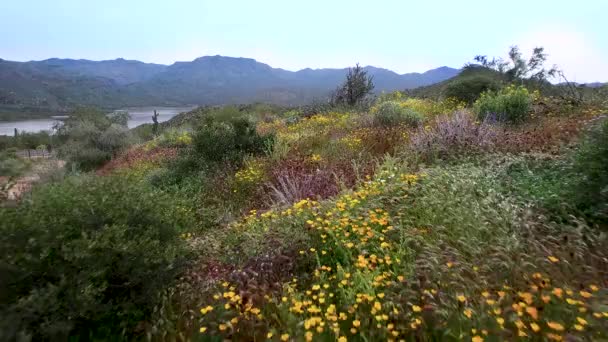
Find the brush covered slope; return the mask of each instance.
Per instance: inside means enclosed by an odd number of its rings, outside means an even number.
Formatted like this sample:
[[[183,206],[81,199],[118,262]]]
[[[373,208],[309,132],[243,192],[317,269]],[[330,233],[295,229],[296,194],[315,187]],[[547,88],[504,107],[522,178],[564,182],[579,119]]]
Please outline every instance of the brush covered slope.
[[[69,336],[159,340],[388,341],[409,340],[600,340],[608,338],[608,263],[606,175],[608,125],[605,103],[569,107],[520,86],[487,92],[474,106],[460,101],[421,99],[394,92],[380,97],[368,109],[334,108],[314,113],[265,105],[203,108],[181,116],[162,127],[154,138],[130,148],[84,180],[72,179],[34,189],[31,197],[49,201],[26,201],[23,207],[1,209],[2,247],[12,251],[3,261],[8,294],[2,307],[6,337],[59,338]],[[14,230],[18,227],[42,227],[47,223],[73,222],[88,229],[86,234],[41,235],[55,248],[44,249],[36,229]],[[76,213],[61,206],[55,215],[36,206],[52,206],[54,195],[97,203],[91,213],[75,203]],[[81,289],[88,295],[67,306],[61,293],[87,281],[97,286]],[[36,261],[42,250],[48,261],[67,272],[50,275]],[[28,283],[19,283],[19,269],[29,269]],[[123,187],[129,188],[129,196],[120,202]],[[483,100],[492,104],[492,113],[485,112]],[[137,275],[151,280],[142,284]],[[139,222],[147,222],[148,231]]]

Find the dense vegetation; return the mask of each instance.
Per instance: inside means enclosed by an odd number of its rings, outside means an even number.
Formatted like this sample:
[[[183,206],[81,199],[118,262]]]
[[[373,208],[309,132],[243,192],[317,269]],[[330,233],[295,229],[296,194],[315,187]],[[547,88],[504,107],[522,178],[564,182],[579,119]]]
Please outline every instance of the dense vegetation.
[[[608,239],[608,123],[606,98],[575,103],[539,86],[539,73],[511,72],[486,60],[486,66],[466,69],[460,81],[436,88],[437,97],[413,97],[398,91],[370,99],[367,75],[353,68],[334,103],[291,108],[262,105],[206,107],[178,116],[166,123],[125,131],[122,117],[106,117],[92,110],[79,110],[59,131],[57,148],[76,173],[38,186],[17,205],[0,208],[0,285],[1,339],[30,339],[271,340],[555,340],[600,340],[608,338]],[[348,101],[348,89],[362,89]],[[135,144],[133,136],[148,138]]]

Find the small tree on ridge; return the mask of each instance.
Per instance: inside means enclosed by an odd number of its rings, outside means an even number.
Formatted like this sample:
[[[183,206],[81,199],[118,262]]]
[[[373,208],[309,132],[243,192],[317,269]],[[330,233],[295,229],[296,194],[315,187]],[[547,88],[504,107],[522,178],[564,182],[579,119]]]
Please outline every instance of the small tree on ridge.
[[[373,77],[368,75],[366,71],[357,63],[354,68],[349,68],[346,79],[342,85],[338,87],[332,95],[332,102],[335,104],[343,104],[353,106],[359,103],[369,95],[374,90]]]

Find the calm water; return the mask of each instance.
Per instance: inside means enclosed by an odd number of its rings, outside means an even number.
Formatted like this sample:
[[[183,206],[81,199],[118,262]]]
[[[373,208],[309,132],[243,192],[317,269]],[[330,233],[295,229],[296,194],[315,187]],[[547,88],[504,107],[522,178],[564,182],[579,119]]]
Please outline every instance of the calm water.
[[[137,107],[135,108],[128,108],[122,109],[128,111],[131,116],[131,118],[128,123],[128,127],[131,128],[138,126],[145,123],[152,123],[152,115],[155,108],[159,114],[158,121],[161,122],[169,120],[174,116],[180,113],[192,110],[195,107]],[[45,119],[27,120],[7,122],[0,122],[0,135],[13,135],[16,127],[19,131],[34,132],[39,132],[45,130],[51,130],[53,126],[61,117],[51,117],[53,118]]]

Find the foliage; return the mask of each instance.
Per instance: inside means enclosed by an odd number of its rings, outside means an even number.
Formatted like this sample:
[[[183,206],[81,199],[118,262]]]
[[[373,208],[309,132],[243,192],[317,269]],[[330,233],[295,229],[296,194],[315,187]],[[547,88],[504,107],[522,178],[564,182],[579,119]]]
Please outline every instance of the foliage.
[[[22,158],[19,158],[16,154],[15,149],[6,149],[0,152],[0,176],[3,177],[13,178],[17,177],[21,175],[30,168],[30,163]]]
[[[42,131],[36,133],[24,132],[20,132],[15,136],[4,136],[0,135],[0,150],[13,147],[19,149],[36,149],[40,146],[43,145],[50,149],[53,148],[53,139],[51,134],[47,131]]]
[[[343,105],[354,106],[360,103],[370,95],[374,88],[373,77],[368,75],[364,69],[357,64],[354,68],[349,68],[346,79],[342,85],[338,87],[332,95],[332,103],[339,105]]]
[[[597,122],[586,134],[579,145],[571,153],[560,156],[550,156],[531,158],[523,158],[511,164],[504,178],[514,192],[525,198],[533,199],[535,203],[548,212],[552,219],[561,222],[570,222],[573,217],[584,217],[593,223],[605,224],[608,220],[606,189],[608,185],[608,176],[606,170],[607,153],[608,119]]]
[[[392,101],[387,101],[382,103],[375,109],[374,118],[375,123],[380,126],[393,126],[401,124],[411,127],[418,127],[424,119],[424,116],[410,108],[403,106],[398,102]]]
[[[158,299],[159,292],[171,283],[178,271],[185,252],[179,233],[191,225],[188,215],[173,209],[172,199],[130,179],[118,177],[87,177],[83,176],[43,187],[34,191],[29,199],[17,207],[0,209],[0,244],[3,251],[1,264],[3,302],[1,335],[3,340],[22,338],[62,340],[79,336],[84,339],[111,339],[132,336],[137,325],[149,316]]]
[[[527,217],[519,202],[502,194],[496,166],[484,167],[468,164],[446,168],[433,168],[420,175],[406,173],[389,159],[375,178],[329,202],[317,202],[305,199],[281,210],[253,213],[232,227],[240,237],[228,239],[224,252],[235,256],[237,265],[247,262],[247,256],[266,255],[272,259],[263,262],[271,265],[275,262],[285,266],[279,270],[271,267],[239,271],[227,275],[210,289],[200,307],[199,337],[247,338],[280,340],[349,339],[381,340],[397,337],[405,339],[507,339],[511,337],[561,337],[564,332],[581,337],[604,336],[606,322],[600,308],[607,295],[598,286],[603,276],[569,263],[581,264],[592,253],[601,258],[605,238],[592,234],[584,228],[589,240],[573,231],[565,247],[543,233],[559,234],[559,230]],[[270,285],[266,279],[282,282],[282,286]],[[583,284],[572,280],[573,276],[585,279]],[[570,253],[569,261],[561,261]],[[291,278],[289,270],[297,274]]]
[[[152,141],[147,144],[148,148],[152,148],[157,146],[164,147],[186,147],[192,144],[192,134],[191,130],[185,129],[173,128],[169,128],[164,131],[156,138]]]
[[[487,117],[493,118],[499,121],[504,121],[510,123],[520,123],[527,120],[532,106],[533,98],[529,91],[524,86],[509,86],[497,92],[489,92],[483,93],[479,99],[474,103],[474,109],[480,120],[486,120]]]
[[[608,222],[608,119],[602,118],[588,131],[577,152],[574,161],[574,168],[578,173],[576,188],[576,201],[580,209],[592,216],[604,222]]]
[[[232,117],[230,113],[224,113],[227,115],[216,119],[209,117],[205,120],[201,127],[195,132],[192,138],[192,144],[185,156],[178,161],[179,165],[191,171],[198,170],[209,170],[221,165],[229,165],[233,167],[239,167],[242,162],[244,157],[249,154],[263,154],[268,147],[268,142],[273,140],[273,136],[260,136],[257,132],[254,125],[247,118],[239,117]]]
[[[131,144],[133,139],[127,127],[128,113],[122,112],[106,115],[100,110],[89,108],[81,108],[76,110],[62,123],[57,126],[57,138],[62,144],[58,151],[60,157],[65,158],[68,163],[68,168],[74,167],[86,171],[95,169],[115,156],[124,148]]]
[[[457,79],[451,82],[449,82],[444,91],[444,96],[448,98],[453,98],[461,102],[471,105],[479,98],[482,93],[490,91],[496,91],[500,89],[500,84],[493,75],[485,73],[469,73],[469,75]]]
[[[458,111],[451,115],[446,115],[437,117],[432,125],[425,128],[420,129],[411,135],[410,140],[410,144],[406,149],[407,153],[412,152],[426,162],[436,159],[444,159],[448,158],[455,159],[462,157],[465,154],[470,154],[477,152],[488,151],[493,147],[496,141],[497,134],[494,128],[486,121],[479,123],[466,111]]]
[[[509,60],[506,61],[501,58],[495,58],[488,60],[487,56],[477,55],[474,60],[479,63],[484,67],[493,69],[504,75],[508,83],[516,82],[524,80],[530,80],[541,84],[547,82],[549,78],[556,76],[558,72],[557,66],[554,66],[548,70],[543,67],[547,57],[543,47],[538,47],[534,48],[530,57],[526,62],[522,54],[517,46],[512,46],[508,52]]]

